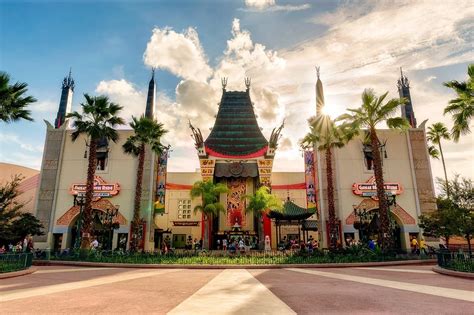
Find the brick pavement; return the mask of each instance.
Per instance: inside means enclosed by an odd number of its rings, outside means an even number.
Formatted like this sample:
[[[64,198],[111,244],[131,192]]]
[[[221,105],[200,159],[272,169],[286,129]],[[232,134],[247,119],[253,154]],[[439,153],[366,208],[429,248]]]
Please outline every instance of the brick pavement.
[[[407,266],[363,268],[304,269],[210,270],[97,268],[53,266],[44,266],[32,275],[0,280],[0,309],[3,314],[165,314],[320,314],[470,314],[474,308],[474,281],[450,277],[430,272],[431,266]]]

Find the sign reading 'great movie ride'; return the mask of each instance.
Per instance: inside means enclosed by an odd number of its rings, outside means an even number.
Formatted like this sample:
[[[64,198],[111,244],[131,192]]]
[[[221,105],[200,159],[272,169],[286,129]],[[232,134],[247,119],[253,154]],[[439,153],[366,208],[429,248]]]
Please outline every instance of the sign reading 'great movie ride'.
[[[117,183],[109,184],[99,176],[94,176],[94,190],[93,194],[94,198],[112,197],[118,194],[120,190],[120,185]],[[85,195],[86,189],[86,184],[72,184],[69,192],[73,195]]]
[[[363,183],[354,183],[352,187],[353,193],[360,196],[365,197],[372,197],[373,199],[377,199],[377,189],[374,176],[372,176],[367,182]],[[402,186],[398,183],[384,183],[384,190],[387,195],[400,195],[403,191]]]

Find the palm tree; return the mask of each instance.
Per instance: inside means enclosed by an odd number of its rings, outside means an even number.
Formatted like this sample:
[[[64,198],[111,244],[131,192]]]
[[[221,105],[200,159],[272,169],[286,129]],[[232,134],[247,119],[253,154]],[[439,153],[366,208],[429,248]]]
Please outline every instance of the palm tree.
[[[440,155],[440,153],[438,149],[433,145],[430,144],[428,147],[428,152],[430,156],[434,159],[439,159]]]
[[[210,243],[210,231],[209,227],[213,228],[212,227],[212,221],[213,217],[218,215],[219,212],[223,212],[227,209],[219,202],[219,198],[221,193],[226,193],[230,190],[228,188],[225,184],[219,183],[215,184],[210,180],[208,181],[198,181],[194,183],[192,188],[190,194],[193,199],[200,197],[201,199],[201,204],[194,207],[194,213],[201,212],[204,218],[204,235],[203,246],[205,249],[209,249]]]
[[[428,127],[427,140],[434,144],[438,145],[439,151],[441,158],[442,163],[445,177],[446,189],[447,197],[449,200],[449,189],[447,173],[445,163],[441,142],[442,139],[446,140],[450,140],[450,135],[448,129],[442,122],[438,122]]]
[[[308,121],[310,126],[310,132],[302,139],[302,147],[315,147],[319,151],[324,151],[326,159],[327,179],[327,196],[328,200],[329,232],[331,236],[329,244],[331,249],[335,249],[337,246],[337,236],[338,232],[337,227],[337,220],[335,211],[334,190],[334,185],[332,161],[333,149],[336,148],[342,148],[356,133],[352,126],[346,124],[338,125],[327,115],[318,115],[320,116],[310,118]]]
[[[106,96],[100,96],[92,97],[87,94],[84,94],[86,102],[81,104],[82,110],[82,115],[76,111],[67,115],[67,118],[74,118],[73,125],[74,130],[71,135],[73,141],[77,140],[80,135],[85,135],[89,140],[89,150],[85,200],[85,204],[83,213],[81,249],[86,249],[90,247],[89,236],[92,226],[92,206],[94,179],[97,163],[97,142],[102,139],[111,140],[115,143],[118,139],[118,134],[115,128],[118,125],[124,124],[124,120],[116,115],[123,109],[117,104],[110,102]]]
[[[33,96],[24,96],[23,94],[27,92],[27,84],[18,82],[10,86],[10,76],[4,72],[0,72],[0,121],[7,122],[5,123],[16,121],[23,119],[33,121],[30,110],[25,109],[28,105],[37,101]]]
[[[163,124],[159,123],[154,119],[145,117],[143,114],[140,118],[132,117],[132,121],[130,124],[135,133],[127,139],[123,146],[124,152],[138,157],[138,165],[137,169],[135,193],[133,218],[132,221],[132,236],[130,246],[131,251],[136,251],[141,240],[142,236],[138,235],[140,220],[141,199],[145,154],[145,150],[146,146],[150,146],[151,150],[157,154],[161,154],[164,148],[160,141],[162,136],[168,131],[163,128]]]
[[[337,120],[344,120],[346,124],[351,124],[356,131],[366,127],[370,140],[373,157],[374,173],[377,190],[377,195],[379,202],[379,216],[381,224],[379,235],[384,250],[389,249],[391,242],[389,230],[388,202],[385,194],[383,172],[380,148],[381,146],[377,133],[376,128],[378,124],[385,122],[390,129],[406,130],[410,127],[409,123],[405,118],[399,117],[392,117],[396,112],[407,100],[403,98],[398,98],[392,99],[384,103],[384,101],[388,94],[388,91],[378,98],[371,89],[366,89],[362,94],[362,106],[356,109],[348,109],[349,113],[341,115]]]
[[[262,186],[257,189],[253,195],[244,195],[241,199],[246,199],[248,202],[245,209],[245,213],[253,213],[258,220],[265,214],[267,210],[280,211],[282,210],[282,203],[280,199],[275,195],[270,193],[270,188],[266,186]],[[258,235],[259,239],[263,239],[261,224],[259,224],[258,227],[259,231]]]
[[[474,64],[470,64],[468,67],[468,80],[463,82],[459,82],[455,80],[449,82],[445,82],[444,86],[451,88],[456,92],[458,97],[449,101],[449,105],[444,110],[444,114],[451,113],[454,124],[451,131],[452,137],[455,142],[458,142],[461,135],[467,134],[471,132],[470,127],[471,120],[474,114]]]

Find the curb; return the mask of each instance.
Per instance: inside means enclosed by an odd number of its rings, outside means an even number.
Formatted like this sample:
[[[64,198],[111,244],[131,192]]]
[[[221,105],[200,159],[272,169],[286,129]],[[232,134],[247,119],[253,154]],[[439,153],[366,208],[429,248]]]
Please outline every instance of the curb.
[[[154,269],[272,269],[295,268],[339,268],[362,267],[394,266],[407,265],[431,265],[437,262],[434,258],[428,260],[400,261],[378,262],[356,263],[348,263],[304,264],[289,264],[267,265],[193,265],[171,264],[141,264],[119,263],[78,262],[78,261],[35,261],[32,263],[36,266],[72,266],[95,267],[133,268]]]
[[[437,272],[437,273],[449,276],[457,277],[461,278],[474,280],[474,273],[470,273],[457,271],[447,269],[439,267],[440,266],[434,266],[432,269],[432,271]]]
[[[21,276],[27,275],[33,273],[37,271],[37,268],[33,267],[30,267],[30,268],[22,270],[12,272],[4,273],[0,273],[0,279],[4,279]]]

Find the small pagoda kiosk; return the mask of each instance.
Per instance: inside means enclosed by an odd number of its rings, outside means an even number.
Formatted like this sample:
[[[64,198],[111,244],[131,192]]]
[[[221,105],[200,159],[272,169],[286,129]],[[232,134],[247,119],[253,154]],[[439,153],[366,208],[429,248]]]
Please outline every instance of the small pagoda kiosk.
[[[245,213],[245,201],[241,197],[253,194],[259,186],[264,185],[271,187],[271,177],[273,161],[283,125],[273,130],[269,141],[264,137],[258,124],[250,94],[250,79],[245,79],[246,91],[226,91],[227,79],[223,78],[222,83],[222,96],[214,125],[208,137],[204,140],[199,128],[195,128],[190,121],[190,126],[200,162],[201,177],[204,181],[211,180],[217,183],[225,183],[229,189],[227,196],[221,197],[221,201],[226,207],[226,213],[218,216],[212,224],[213,244],[219,239],[227,238],[230,233],[238,227],[244,235],[253,236],[258,236],[258,231],[262,230],[256,217]],[[271,235],[271,227],[270,220],[266,218],[263,225],[263,235]]]
[[[317,231],[317,220],[307,220],[315,213],[316,209],[315,208],[307,209],[299,206],[294,203],[288,198],[286,202],[284,203],[282,211],[270,211],[268,215],[269,218],[275,220],[276,232],[277,244],[281,243],[281,226],[291,226],[298,225],[298,236],[300,240],[306,241],[308,237],[308,231]]]

